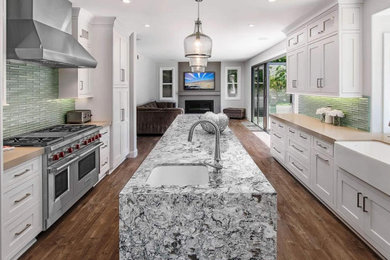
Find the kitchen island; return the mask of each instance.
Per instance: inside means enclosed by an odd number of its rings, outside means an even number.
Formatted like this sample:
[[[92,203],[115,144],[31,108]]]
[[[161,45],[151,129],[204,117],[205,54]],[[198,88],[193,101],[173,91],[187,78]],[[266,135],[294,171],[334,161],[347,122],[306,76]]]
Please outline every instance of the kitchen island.
[[[153,168],[162,164],[189,164],[213,160],[215,135],[206,133],[199,125],[195,131],[193,143],[187,141],[190,126],[199,119],[199,115],[180,115],[173,123],[121,192],[119,198],[120,259],[276,259],[276,237],[277,213],[276,192],[229,128],[221,134],[221,154],[223,169],[218,173],[209,168],[209,181],[208,185],[188,186],[151,186],[146,183]]]

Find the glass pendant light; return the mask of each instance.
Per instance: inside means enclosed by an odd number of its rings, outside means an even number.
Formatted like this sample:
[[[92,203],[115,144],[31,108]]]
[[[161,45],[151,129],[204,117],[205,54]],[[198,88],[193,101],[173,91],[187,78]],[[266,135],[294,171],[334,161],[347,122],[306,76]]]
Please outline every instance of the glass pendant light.
[[[198,17],[195,22],[195,26],[194,33],[186,37],[184,41],[185,57],[190,58],[190,66],[196,69],[200,69],[204,71],[207,66],[207,59],[211,57],[212,51],[212,39],[208,36],[202,33],[202,23],[199,18],[200,10],[200,3],[204,0],[195,0],[198,4]],[[202,69],[199,67],[205,67]]]

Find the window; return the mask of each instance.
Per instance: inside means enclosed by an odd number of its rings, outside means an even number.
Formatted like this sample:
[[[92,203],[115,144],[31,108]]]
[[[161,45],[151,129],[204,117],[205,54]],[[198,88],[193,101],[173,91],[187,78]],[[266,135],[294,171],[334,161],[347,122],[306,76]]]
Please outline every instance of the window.
[[[174,99],[175,86],[174,85],[175,69],[172,67],[166,67],[164,68],[160,68],[160,100],[170,100]]]

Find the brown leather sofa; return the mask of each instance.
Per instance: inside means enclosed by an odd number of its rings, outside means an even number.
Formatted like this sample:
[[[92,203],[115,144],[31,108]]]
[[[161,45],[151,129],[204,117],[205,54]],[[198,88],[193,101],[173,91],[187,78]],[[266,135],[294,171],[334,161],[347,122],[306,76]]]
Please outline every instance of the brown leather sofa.
[[[158,102],[154,101],[137,107],[137,133],[142,135],[143,134],[164,134],[174,120],[179,115],[184,113],[184,110],[180,108],[175,108],[176,104],[173,102]]]

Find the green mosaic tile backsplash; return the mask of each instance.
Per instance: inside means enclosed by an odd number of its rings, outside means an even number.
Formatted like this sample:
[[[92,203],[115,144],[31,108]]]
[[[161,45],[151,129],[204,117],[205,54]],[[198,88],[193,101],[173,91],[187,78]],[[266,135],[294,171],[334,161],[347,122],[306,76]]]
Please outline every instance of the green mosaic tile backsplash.
[[[332,108],[340,110],[344,112],[345,116],[341,121],[342,125],[366,131],[370,131],[370,101],[368,97],[358,98],[332,98],[328,97],[306,96],[301,95],[299,98],[299,113],[316,118],[320,118],[320,116],[316,114],[316,110],[321,107],[332,106]]]
[[[65,116],[66,112],[75,108],[75,101],[72,99],[58,99],[58,70],[35,64],[25,63],[13,61],[7,61],[7,103],[10,105],[3,108],[4,118],[3,124],[4,138],[24,133],[57,124],[63,124],[65,121]]]

